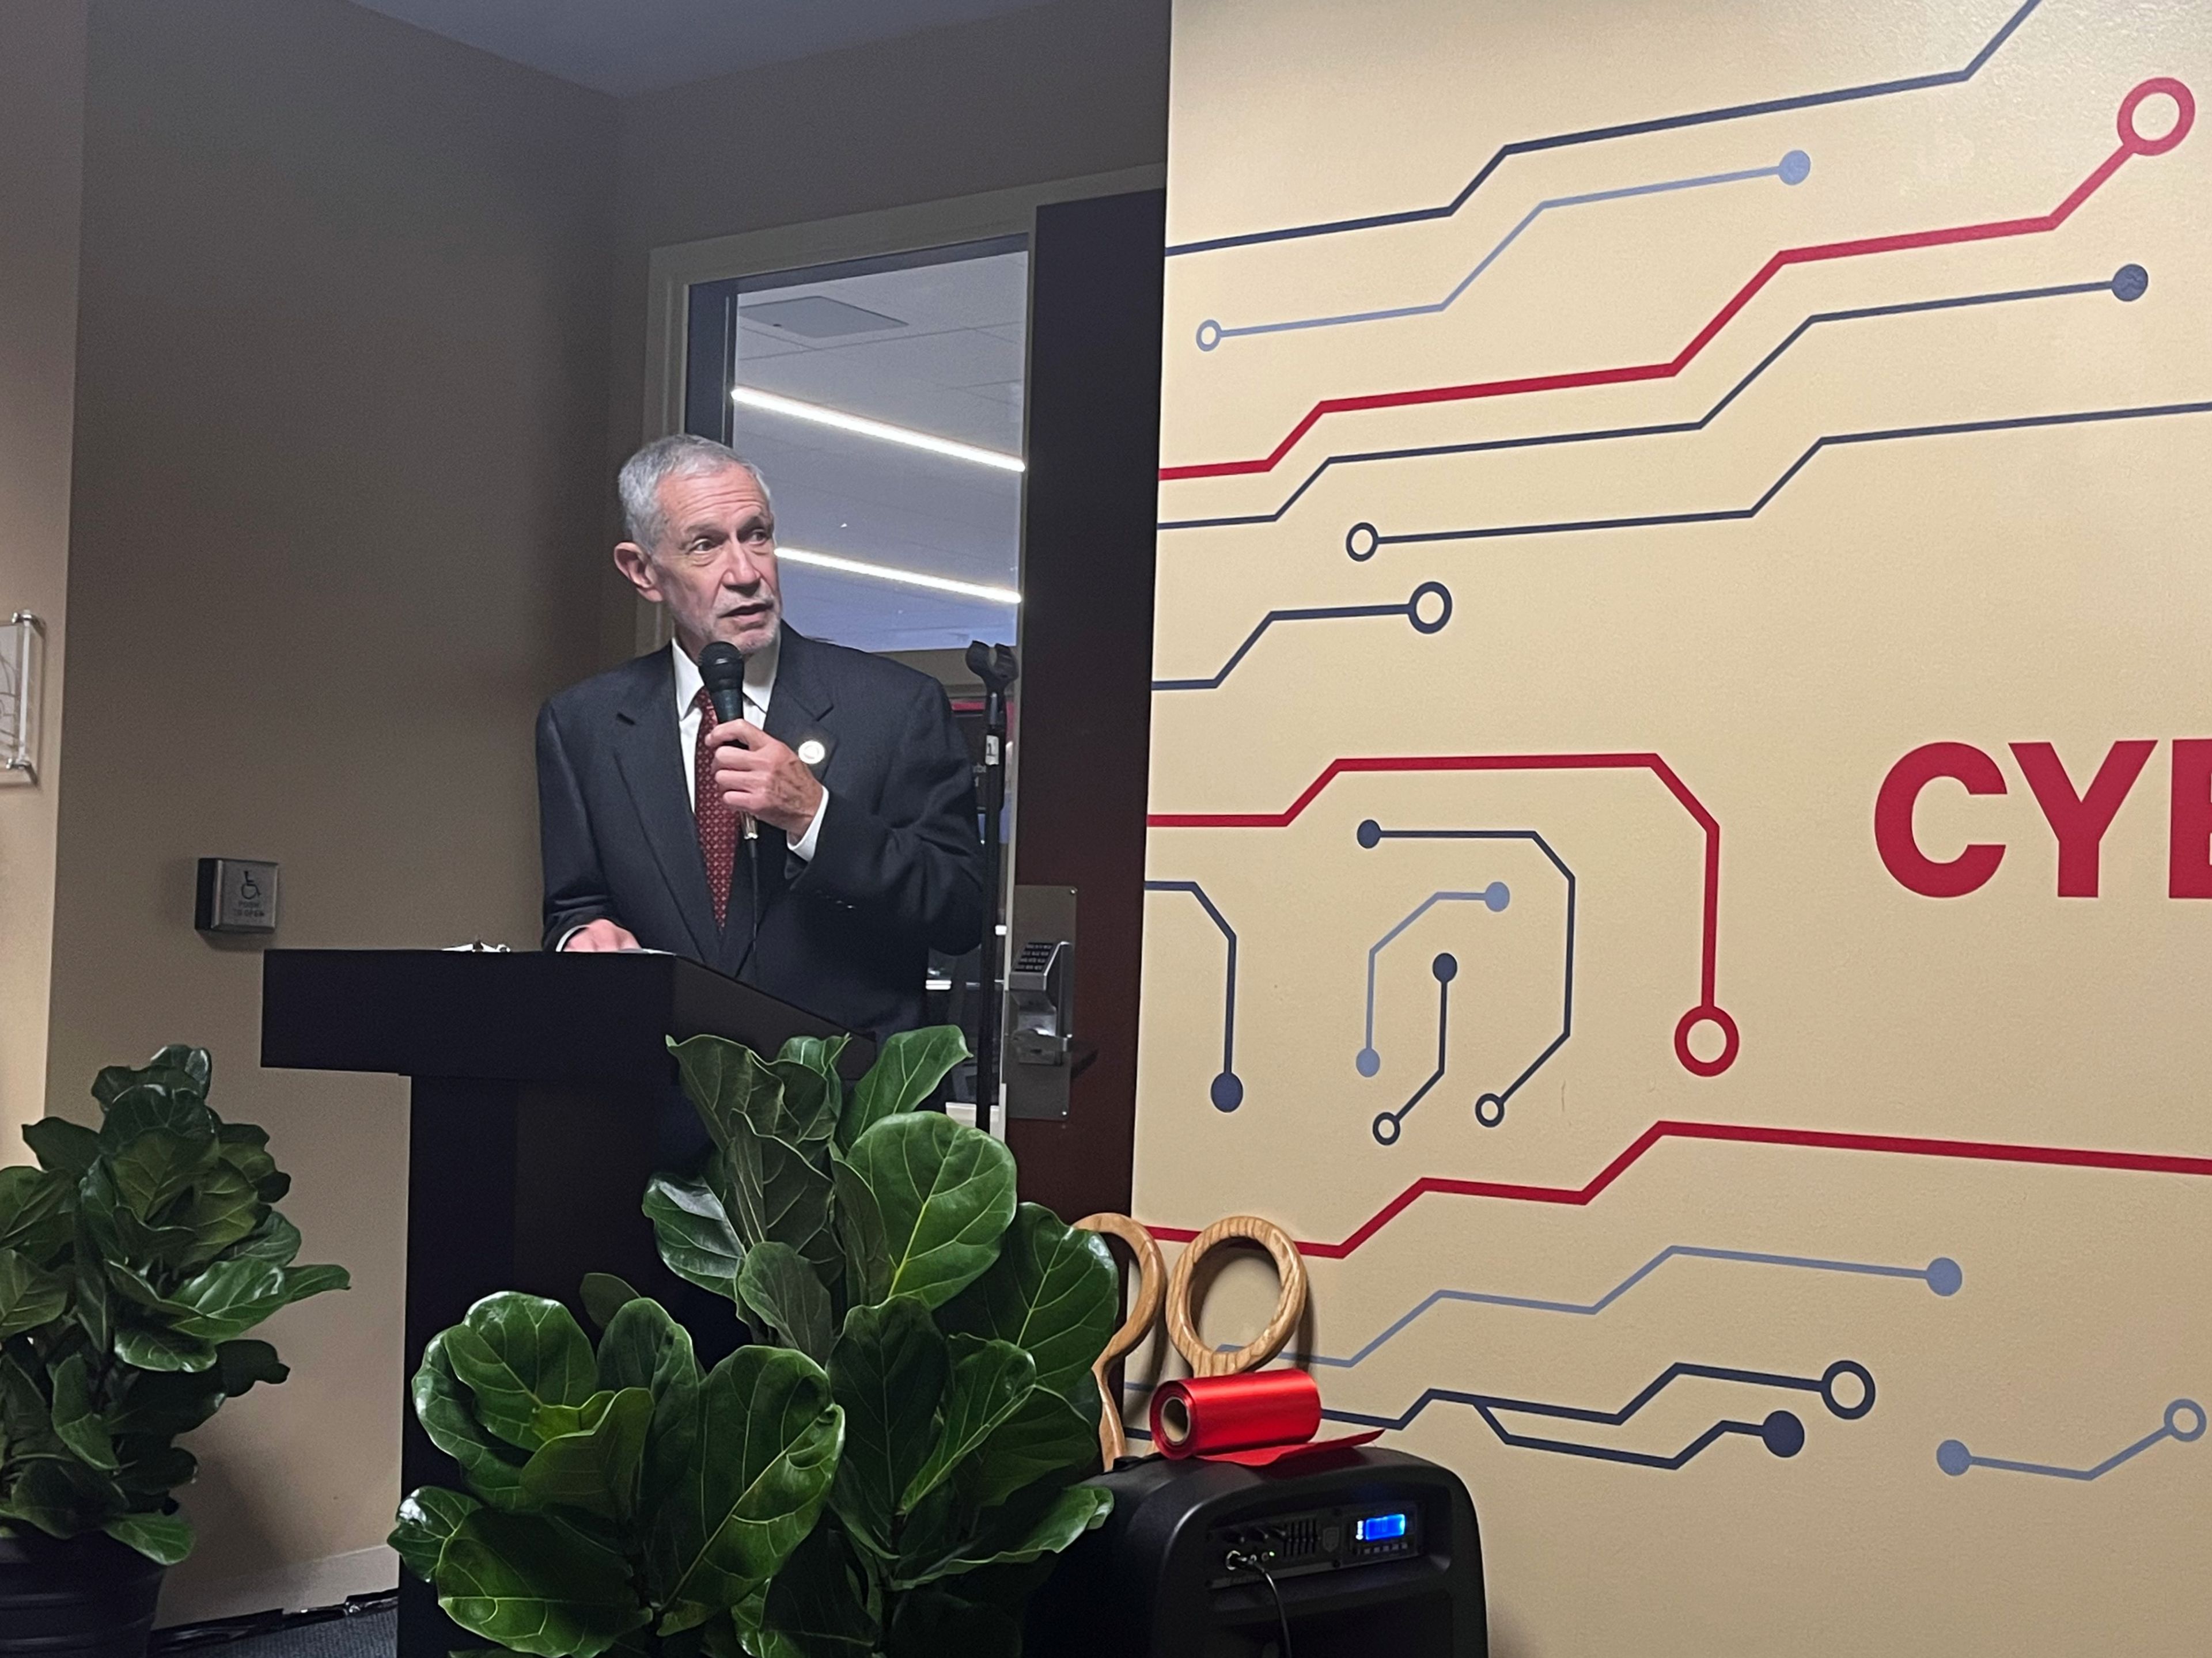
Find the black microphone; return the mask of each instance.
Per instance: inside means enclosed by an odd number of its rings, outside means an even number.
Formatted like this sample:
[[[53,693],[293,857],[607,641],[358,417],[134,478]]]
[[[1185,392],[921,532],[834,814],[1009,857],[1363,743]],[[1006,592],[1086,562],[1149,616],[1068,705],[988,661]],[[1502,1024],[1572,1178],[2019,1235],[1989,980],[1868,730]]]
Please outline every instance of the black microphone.
[[[744,656],[730,643],[718,640],[709,643],[702,650],[696,662],[719,723],[726,723],[743,718]]]
[[[744,719],[744,656],[729,642],[717,640],[708,644],[700,653],[696,662],[719,724]],[[751,816],[741,813],[744,839],[757,840],[757,823]]]

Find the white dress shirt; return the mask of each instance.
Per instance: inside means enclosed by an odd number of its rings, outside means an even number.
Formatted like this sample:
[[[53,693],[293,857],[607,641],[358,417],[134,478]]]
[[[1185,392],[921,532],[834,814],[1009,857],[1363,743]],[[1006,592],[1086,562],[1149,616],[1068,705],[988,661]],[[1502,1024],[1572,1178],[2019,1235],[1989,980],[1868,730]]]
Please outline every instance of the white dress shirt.
[[[702,714],[696,700],[704,681],[696,665],[678,643],[672,641],[669,647],[673,659],[675,708],[687,796],[696,815],[696,754]],[[780,659],[780,635],[778,641],[744,658],[744,700],[745,718],[750,723],[764,730]],[[788,841],[788,851],[804,861],[811,861],[830,797],[825,786],[815,813],[803,834]]]

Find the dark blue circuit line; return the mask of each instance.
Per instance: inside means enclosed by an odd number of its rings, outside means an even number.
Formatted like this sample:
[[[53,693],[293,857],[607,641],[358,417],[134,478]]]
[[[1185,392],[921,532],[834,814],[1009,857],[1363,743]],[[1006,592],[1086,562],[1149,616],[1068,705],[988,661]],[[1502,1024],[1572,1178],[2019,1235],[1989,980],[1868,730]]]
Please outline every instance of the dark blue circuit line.
[[[1787,112],[1810,109],[1960,84],[1972,81],[2036,9],[2041,0],[2027,0],[1963,68],[1946,71],[1513,142],[1501,147],[1451,201],[1440,205],[1207,239],[1170,246],[1165,251],[1170,258],[1232,247],[1307,239],[1439,219],[1455,215],[1506,161],[1514,156]]]
[[[1436,1066],[1430,1076],[1397,1112],[1380,1112],[1371,1123],[1371,1131],[1378,1145],[1391,1145],[1400,1138],[1403,1118],[1413,1111],[1444,1076],[1448,1062],[1448,1019],[1450,985],[1457,972],[1457,960],[1447,952],[1435,957],[1431,968],[1438,986],[1437,1039]]]
[[[1271,512],[1164,521],[1155,526],[1161,531],[1212,528],[1279,522],[1326,471],[1337,466],[1693,433],[1705,429],[1812,329],[1825,325],[2103,292],[2131,301],[2147,291],[2148,278],[2142,266],[2130,264],[2108,279],[1851,308],[1816,313],[1804,319],[1700,417],[1675,422],[1346,453],[1325,457],[1279,507]]]
[[[1372,819],[1362,822],[1355,834],[1359,845],[1370,848],[1385,840],[1526,840],[1534,842],[1562,876],[1566,885],[1565,932],[1562,1016],[1559,1031],[1543,1049],[1504,1089],[1479,1096],[1475,1106],[1476,1121],[1486,1127],[1502,1125],[1509,1102],[1570,1039],[1572,1017],[1577,886],[1577,877],[1540,833],[1529,829],[1386,829]]]
[[[1218,689],[1270,629],[1279,623],[1403,616],[1410,621],[1417,632],[1425,635],[1437,633],[1449,623],[1453,610],[1450,592],[1442,583],[1431,581],[1420,584],[1406,602],[1363,605],[1315,607],[1277,610],[1267,612],[1217,672],[1209,677],[1154,680],[1150,688],[1154,693]],[[1433,598],[1441,601],[1441,611],[1432,621],[1423,618],[1420,609],[1424,600]]]
[[[1225,943],[1225,957],[1222,1069],[1210,1084],[1210,1101],[1223,1112],[1235,1111],[1243,1102],[1243,1086],[1234,1068],[1234,1028],[1237,999],[1238,939],[1235,931],[1200,885],[1193,881],[1146,880],[1145,890],[1188,894],[1196,901],[1220,932]]]
[[[1832,1415],[1849,1421],[1867,1415],[1875,1402],[1875,1382],[1864,1365],[1839,1359],[1819,1377],[1805,1377],[1684,1362],[1674,1363],[1620,1408],[1610,1411],[1443,1388],[1426,1388],[1407,1411],[1395,1418],[1324,1408],[1323,1418],[1351,1425],[1401,1432],[1433,1402],[1457,1403],[1474,1410],[1498,1436],[1508,1445],[1662,1469],[1678,1469],[1723,1436],[1740,1433],[1758,1436],[1778,1457],[1793,1456],[1804,1443],[1803,1423],[1791,1412],[1777,1410],[1758,1424],[1727,1419],[1715,1424],[1680,1452],[1668,1455],[1515,1434],[1497,1419],[1498,1413],[1525,1414],[1603,1426],[1622,1426],[1676,1381],[1687,1377],[1818,1394]],[[1854,1398],[1843,1398],[1836,1384],[1845,1377],[1852,1380]]]
[[[2212,413],[2212,399],[2190,402],[1942,423],[1829,434],[1814,440],[1750,506],[1695,512],[1381,535],[1369,524],[1356,525],[1346,537],[1346,550],[1357,561],[1369,558],[1381,546],[1492,539],[1607,530],[1741,521],[1758,516],[1817,456],[1828,448],[1929,438],[2037,429]]]

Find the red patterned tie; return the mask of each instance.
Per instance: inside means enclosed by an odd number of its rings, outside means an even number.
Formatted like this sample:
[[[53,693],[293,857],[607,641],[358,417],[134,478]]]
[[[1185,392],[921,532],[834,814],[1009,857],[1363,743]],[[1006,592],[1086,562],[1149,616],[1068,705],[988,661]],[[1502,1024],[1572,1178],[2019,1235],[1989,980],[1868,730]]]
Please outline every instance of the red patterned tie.
[[[702,685],[693,701],[701,715],[695,752],[696,811],[698,837],[704,860],[718,932],[725,926],[739,829],[738,815],[727,804],[714,782],[713,752],[707,738],[718,722],[708,690]]]

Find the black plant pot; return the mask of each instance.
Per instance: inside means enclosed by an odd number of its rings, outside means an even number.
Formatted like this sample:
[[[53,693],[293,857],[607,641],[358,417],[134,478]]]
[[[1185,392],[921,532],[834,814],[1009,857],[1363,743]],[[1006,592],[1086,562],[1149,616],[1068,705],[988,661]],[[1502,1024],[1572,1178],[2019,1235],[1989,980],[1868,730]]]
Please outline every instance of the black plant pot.
[[[144,1658],[164,1568],[100,1533],[64,1541],[34,1533],[17,1537],[0,1536],[0,1658]]]

